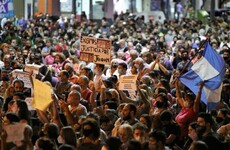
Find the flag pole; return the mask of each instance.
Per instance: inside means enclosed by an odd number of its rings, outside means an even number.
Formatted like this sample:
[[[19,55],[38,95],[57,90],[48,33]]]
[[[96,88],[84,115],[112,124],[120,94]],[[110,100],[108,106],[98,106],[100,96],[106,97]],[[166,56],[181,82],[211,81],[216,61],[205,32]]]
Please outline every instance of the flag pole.
[[[176,81],[184,72],[188,67],[191,62],[197,55],[201,50],[202,48],[209,39],[209,36],[206,36],[208,37],[204,40],[202,42],[199,46],[198,50],[197,51],[194,55],[194,57],[193,55],[191,59],[190,57],[190,60],[184,65],[182,69],[179,73],[177,77],[174,79],[173,78],[172,85],[173,83],[173,86]]]

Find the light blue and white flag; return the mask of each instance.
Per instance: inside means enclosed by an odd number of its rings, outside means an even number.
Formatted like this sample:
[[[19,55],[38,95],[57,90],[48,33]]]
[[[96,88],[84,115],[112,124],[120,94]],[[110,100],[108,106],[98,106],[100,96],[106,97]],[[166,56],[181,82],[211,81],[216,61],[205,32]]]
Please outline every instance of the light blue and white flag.
[[[199,83],[204,80],[204,86],[202,91],[201,100],[207,105],[209,110],[214,109],[215,105],[216,107],[218,103],[219,102],[221,97],[222,83],[223,80],[225,75],[225,62],[221,56],[212,48],[208,42],[207,42],[205,46],[205,49],[203,50],[201,58],[196,61],[193,65],[189,71],[179,77],[180,81],[186,86],[195,94],[197,94],[199,89]]]
[[[13,0],[0,0],[0,18],[9,18],[14,17],[14,13]]]

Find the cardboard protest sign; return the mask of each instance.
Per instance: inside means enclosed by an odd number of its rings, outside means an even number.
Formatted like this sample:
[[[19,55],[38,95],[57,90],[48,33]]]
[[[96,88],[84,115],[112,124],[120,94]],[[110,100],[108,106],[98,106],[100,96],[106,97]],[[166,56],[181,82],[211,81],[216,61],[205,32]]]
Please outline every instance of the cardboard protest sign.
[[[30,64],[26,64],[25,67],[24,71],[25,70],[27,72],[33,72],[33,74],[38,74],[39,70],[39,69],[41,66],[40,65]]]
[[[83,36],[81,37],[80,50],[80,60],[88,62],[93,62],[97,64],[110,64],[111,54],[111,41],[106,39],[99,39],[92,37]]]
[[[136,90],[136,87],[137,75],[122,75],[119,79],[119,90]]]
[[[45,111],[48,107],[52,101],[51,96],[51,87],[43,82],[40,81],[36,79],[33,79],[34,87],[34,98],[32,104],[33,107],[40,110]]]
[[[7,134],[7,137],[6,142],[12,142],[24,140],[24,132],[26,124],[24,123],[16,123],[18,124],[7,125],[2,127],[5,129],[5,130]]]

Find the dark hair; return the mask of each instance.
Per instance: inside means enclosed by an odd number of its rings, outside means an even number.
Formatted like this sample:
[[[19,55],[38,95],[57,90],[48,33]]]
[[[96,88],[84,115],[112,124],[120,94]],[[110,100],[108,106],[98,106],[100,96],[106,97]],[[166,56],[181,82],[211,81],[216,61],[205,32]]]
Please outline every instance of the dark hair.
[[[9,121],[11,123],[15,122],[19,122],[19,118],[18,117],[15,113],[9,112],[5,114],[6,117]]]
[[[142,146],[140,142],[141,141],[134,140],[136,139],[131,139],[128,143],[127,150],[142,150]]]
[[[70,126],[66,126],[61,129],[62,136],[66,144],[68,144],[75,147],[77,146],[76,139],[76,135],[73,128]]]
[[[67,70],[62,70],[64,77],[65,75],[68,79],[70,76]]]
[[[21,100],[17,100],[15,101],[19,109],[18,116],[20,120],[24,119],[25,120],[29,123],[27,124],[30,124],[30,113],[28,109],[28,107],[25,101]]]
[[[198,126],[197,122],[192,122],[188,125],[190,126],[195,130],[196,130]]]
[[[121,67],[127,70],[127,64],[123,62],[118,64],[118,65],[123,66]]]
[[[50,139],[55,140],[57,139],[59,135],[59,131],[58,126],[54,123],[48,123],[47,130],[47,134]]]
[[[147,123],[148,130],[150,130],[152,125],[152,121],[150,116],[148,115],[150,114],[142,114],[139,119],[142,117],[145,118],[145,119]]]
[[[14,96],[18,96],[20,100],[25,100],[25,96],[23,92],[16,92],[12,95]]]
[[[120,150],[121,144],[122,144],[119,138],[118,137],[114,137],[112,136],[107,139],[105,141],[106,146],[110,149],[108,150]]]
[[[100,128],[98,123],[95,119],[91,119],[87,118],[82,124],[82,127],[85,127],[83,126],[89,125],[91,128],[92,129],[91,138],[95,140],[99,138],[100,136]],[[83,129],[84,131],[84,128]]]
[[[57,149],[60,150],[74,150],[77,149],[72,146],[68,144],[63,144]]]
[[[44,137],[40,137],[37,141],[38,145],[38,147],[44,150],[55,150],[55,146],[53,142],[48,138]]]
[[[203,112],[202,112],[200,113],[199,113],[198,117],[203,118],[204,119],[206,123],[210,123],[211,127],[214,123],[214,122],[212,118],[211,114]]]
[[[136,105],[135,105],[132,103],[131,103],[126,104],[129,106],[130,111],[133,111],[134,113],[134,115],[136,115],[137,109]]]
[[[171,121],[173,119],[173,115],[171,111],[167,110],[163,111],[160,115],[160,120],[163,121]]]
[[[194,150],[208,150],[208,147],[206,143],[202,141],[195,141],[194,144]]]
[[[21,85],[21,88],[24,88],[24,83],[21,79],[17,79],[13,81],[13,88],[17,82],[18,83]]]
[[[157,142],[161,141],[163,145],[164,143],[165,145],[166,139],[166,133],[163,131],[159,130],[156,130],[152,131],[149,135],[149,139],[151,137],[155,139]]]
[[[133,126],[133,131],[137,129],[138,130],[142,130],[146,132],[147,130],[147,126],[139,122],[137,123]]]

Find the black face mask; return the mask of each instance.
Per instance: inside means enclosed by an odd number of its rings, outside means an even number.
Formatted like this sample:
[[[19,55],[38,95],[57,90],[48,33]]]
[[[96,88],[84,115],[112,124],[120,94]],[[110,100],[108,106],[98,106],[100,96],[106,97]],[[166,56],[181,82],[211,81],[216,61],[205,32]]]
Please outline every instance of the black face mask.
[[[8,76],[4,76],[3,78],[2,76],[2,81],[9,81],[9,77]]]
[[[162,108],[164,104],[164,102],[158,101],[156,103],[156,107],[158,108]]]
[[[198,126],[197,130],[198,136],[202,136],[205,132],[206,130],[206,126]]]
[[[217,123],[221,123],[224,119],[220,117],[216,117],[216,121]]]
[[[86,137],[90,136],[92,134],[93,130],[91,129],[84,129],[83,131],[83,135]]]

